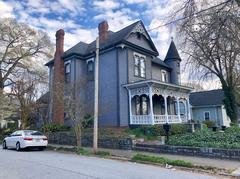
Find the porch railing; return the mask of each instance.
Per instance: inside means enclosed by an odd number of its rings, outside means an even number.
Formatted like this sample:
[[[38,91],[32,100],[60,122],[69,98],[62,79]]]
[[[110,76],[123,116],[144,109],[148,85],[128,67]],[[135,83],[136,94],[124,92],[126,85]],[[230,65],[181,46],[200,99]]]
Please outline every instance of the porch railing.
[[[149,115],[133,115],[132,114],[131,119],[132,124],[152,124],[151,116]]]
[[[186,116],[182,116],[181,115],[180,120],[178,115],[154,115],[152,121],[152,116],[150,115],[132,115],[131,118],[131,124],[140,125],[146,125],[157,124],[174,123],[178,123],[187,122],[187,120]]]
[[[165,115],[154,115],[154,124],[161,124],[166,123],[167,119],[167,116]]]

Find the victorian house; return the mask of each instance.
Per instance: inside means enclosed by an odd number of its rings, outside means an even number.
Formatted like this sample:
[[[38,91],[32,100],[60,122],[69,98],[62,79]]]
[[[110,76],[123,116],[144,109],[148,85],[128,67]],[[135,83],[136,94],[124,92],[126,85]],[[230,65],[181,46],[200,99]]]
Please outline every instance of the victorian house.
[[[149,125],[169,123],[184,123],[191,119],[189,96],[191,88],[181,85],[180,80],[180,69],[181,59],[173,41],[171,41],[168,51],[164,60],[158,58],[159,53],[156,48],[142,21],[138,21],[116,32],[109,31],[107,22],[104,21],[98,25],[100,44],[99,67],[99,122],[100,126],[118,126],[141,125]],[[68,50],[64,52],[63,48],[64,38],[64,30],[59,30],[56,34],[56,51],[54,59],[46,64],[49,68],[50,76],[50,101],[49,116],[50,120],[61,123],[67,123],[69,119],[64,114],[64,105],[63,100],[57,100],[54,94],[57,92],[64,95],[64,89],[73,82],[81,81],[80,77],[86,77],[87,81],[87,87],[84,93],[84,98],[78,101],[87,105],[85,113],[93,116],[94,108],[94,64],[96,53],[96,42],[89,43],[80,42]],[[53,86],[57,83],[63,83],[65,87],[62,90]],[[74,92],[78,93],[77,88]]]

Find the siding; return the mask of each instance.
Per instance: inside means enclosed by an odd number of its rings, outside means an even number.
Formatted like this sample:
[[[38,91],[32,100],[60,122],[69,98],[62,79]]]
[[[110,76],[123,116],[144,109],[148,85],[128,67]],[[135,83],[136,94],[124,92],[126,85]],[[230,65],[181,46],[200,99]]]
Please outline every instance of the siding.
[[[100,55],[99,62],[99,125],[102,126],[117,126],[118,124],[118,105],[117,100],[118,102],[117,89],[117,66],[116,53],[116,49],[115,49]]]
[[[161,66],[154,63],[153,62],[151,67],[152,69],[152,79],[162,81],[161,70],[163,70],[167,72],[167,82],[171,81],[170,80],[170,74],[166,69],[162,68],[161,67]]]
[[[128,79],[128,58],[128,51],[125,47],[124,49],[118,49],[117,55],[118,57],[118,68],[119,78],[118,82],[119,94],[119,125],[122,126],[128,126],[129,122],[129,109],[128,94],[127,89],[122,86],[122,85],[127,83]]]
[[[147,41],[143,35],[142,34],[140,38],[138,38],[136,33],[132,33],[128,38],[127,41],[128,41],[141,47],[151,51],[154,51],[151,46],[150,46],[148,41]]]
[[[211,120],[215,121],[217,125],[222,126],[222,125],[229,126],[229,124],[227,118],[223,109],[222,106],[212,106],[207,107],[208,106],[204,107],[192,107],[192,111],[193,119],[194,120],[204,121],[204,112],[206,111],[210,112],[210,120]]]

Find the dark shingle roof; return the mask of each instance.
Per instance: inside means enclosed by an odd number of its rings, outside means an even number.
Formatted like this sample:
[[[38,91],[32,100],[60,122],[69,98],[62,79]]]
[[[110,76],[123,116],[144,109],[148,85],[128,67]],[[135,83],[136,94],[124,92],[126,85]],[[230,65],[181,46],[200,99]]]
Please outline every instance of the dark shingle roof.
[[[108,36],[107,40],[102,43],[100,43],[100,46],[102,49],[114,44],[118,43],[119,42],[125,38],[133,29],[140,21],[138,21],[116,32],[108,31]],[[76,53],[81,55],[85,55],[94,52],[96,48],[96,40],[94,40],[94,41],[89,44],[88,44],[81,42],[80,42],[74,46],[70,49],[65,52],[64,56],[66,56],[72,53]]]
[[[171,69],[171,67],[167,65],[164,61],[157,57],[156,57],[152,59],[152,62],[160,65],[167,68]]]
[[[174,42],[172,40],[166,56],[165,59],[165,60],[172,59],[177,59],[181,61],[181,59],[178,52]]]
[[[201,106],[218,105],[223,105],[224,93],[222,89],[216,89],[218,90],[203,91],[190,93],[190,104],[193,106]]]
[[[66,51],[64,55],[69,55],[69,54],[77,52],[78,53],[82,55],[84,55],[86,52],[89,44],[82,42],[80,42],[74,46]]]
[[[142,22],[143,21],[138,21],[116,32],[108,31],[109,32],[108,37],[105,42],[100,43],[100,49],[104,49],[115,45],[122,42],[130,43],[126,40],[129,35],[140,22],[144,29],[144,26]],[[72,54],[76,54],[85,57],[90,55],[95,51],[96,47],[96,40],[95,40],[89,44],[82,42],[80,42],[71,48],[64,52],[64,58],[71,55]],[[151,45],[153,49],[153,53],[158,56],[158,52],[150,37],[150,45]],[[160,61],[154,60],[161,65],[168,67],[163,61],[158,62]],[[53,59],[46,64],[45,65],[47,66],[54,63]]]

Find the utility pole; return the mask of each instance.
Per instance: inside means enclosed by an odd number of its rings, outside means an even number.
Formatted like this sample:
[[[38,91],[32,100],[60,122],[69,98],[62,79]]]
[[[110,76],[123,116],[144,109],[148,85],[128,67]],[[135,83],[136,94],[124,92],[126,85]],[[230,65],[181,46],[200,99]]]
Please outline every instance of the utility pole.
[[[93,138],[93,148],[94,152],[96,152],[98,148],[98,79],[99,63],[99,37],[97,37],[96,40],[96,53],[95,64],[94,83],[94,129],[93,133],[94,131]]]

